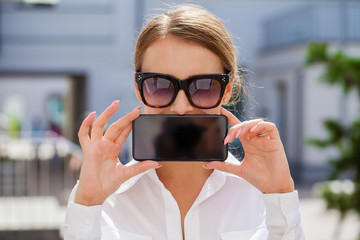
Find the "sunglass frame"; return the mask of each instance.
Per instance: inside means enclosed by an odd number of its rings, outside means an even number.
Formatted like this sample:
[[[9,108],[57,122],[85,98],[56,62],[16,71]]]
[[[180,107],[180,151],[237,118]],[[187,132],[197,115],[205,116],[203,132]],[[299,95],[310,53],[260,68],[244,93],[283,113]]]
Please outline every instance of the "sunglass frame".
[[[144,104],[147,106],[155,108],[164,108],[170,106],[175,100],[180,90],[184,90],[188,100],[192,106],[201,109],[209,109],[217,107],[220,103],[224,94],[226,86],[229,82],[232,75],[232,71],[227,74],[209,74],[195,75],[183,80],[181,80],[175,77],[170,75],[151,72],[135,72],[135,82],[137,83],[141,98]],[[192,101],[191,96],[189,91],[189,87],[192,82],[201,79],[211,79],[215,80],[219,82],[221,87],[220,94],[216,104],[208,107],[202,107],[197,105]],[[171,99],[168,104],[159,106],[160,105],[152,105],[147,102],[144,95],[143,90],[143,83],[146,79],[150,78],[154,78],[154,77],[166,79],[170,81],[174,84],[174,93]]]

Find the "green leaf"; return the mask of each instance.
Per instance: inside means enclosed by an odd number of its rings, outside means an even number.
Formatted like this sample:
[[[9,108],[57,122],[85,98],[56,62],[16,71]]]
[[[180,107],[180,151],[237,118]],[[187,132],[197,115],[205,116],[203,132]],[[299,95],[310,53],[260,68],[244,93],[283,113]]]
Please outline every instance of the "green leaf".
[[[349,125],[343,125],[338,121],[329,119],[324,121],[324,126],[327,132],[327,137],[324,139],[318,139],[314,138],[305,140],[305,143],[313,145],[322,148],[331,146],[336,147],[339,155],[334,158],[328,160],[333,167],[330,177],[332,179],[338,179],[342,177],[351,178],[355,185],[355,193],[350,195],[338,194],[333,193],[329,187],[324,187],[321,196],[326,200],[328,208],[337,209],[340,213],[341,218],[344,218],[347,212],[352,209],[360,215],[360,113],[358,108],[358,117]],[[348,94],[354,89],[358,95],[360,101],[360,58],[346,56],[343,52],[339,51],[333,54],[328,53],[328,43],[310,43],[307,48],[307,52],[305,64],[308,65],[319,62],[323,63],[325,68],[319,80],[325,83],[341,87],[344,93]]]
[[[323,62],[327,60],[328,58],[327,50],[328,48],[328,44],[323,42],[319,43],[320,42],[312,42],[314,43],[310,43],[307,47],[307,51],[306,62],[305,60],[306,65],[310,65],[319,62]]]
[[[306,144],[311,145],[312,145],[322,148],[329,147],[327,146],[331,145],[331,142],[327,140],[320,139],[316,139],[310,138],[312,139],[306,139],[305,142]]]

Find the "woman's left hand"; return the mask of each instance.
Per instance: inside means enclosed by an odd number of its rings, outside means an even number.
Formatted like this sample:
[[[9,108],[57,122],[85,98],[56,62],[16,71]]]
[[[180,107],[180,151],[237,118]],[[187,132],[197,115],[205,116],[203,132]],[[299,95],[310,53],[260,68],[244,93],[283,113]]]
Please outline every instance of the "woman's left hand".
[[[262,193],[284,193],[294,191],[294,183],[290,173],[289,167],[284,149],[277,129],[275,124],[259,119],[241,122],[230,112],[223,108],[222,108],[220,113],[227,117],[231,127],[225,140],[225,143],[234,141],[235,138],[239,138],[242,144],[245,154],[244,158],[240,165],[236,165],[224,162],[209,162],[203,166],[207,169],[215,169],[234,174],[243,178],[260,190]]]

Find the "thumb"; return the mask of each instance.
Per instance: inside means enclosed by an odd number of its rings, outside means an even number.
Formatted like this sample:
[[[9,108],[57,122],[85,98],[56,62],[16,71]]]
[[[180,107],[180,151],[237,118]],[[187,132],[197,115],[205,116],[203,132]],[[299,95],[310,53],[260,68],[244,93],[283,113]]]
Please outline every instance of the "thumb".
[[[124,167],[124,173],[123,171],[125,181],[133,177],[150,169],[156,169],[162,167],[162,164],[158,162],[149,160],[145,161],[141,161],[132,165]]]
[[[237,119],[237,117],[229,111],[222,107],[220,110],[221,114],[225,115],[227,118],[230,125],[230,126],[234,126],[240,123],[241,123],[241,121]]]
[[[236,164],[225,162],[215,161],[204,164],[203,167],[206,169],[214,169],[225,172],[233,174],[241,177],[241,164]]]

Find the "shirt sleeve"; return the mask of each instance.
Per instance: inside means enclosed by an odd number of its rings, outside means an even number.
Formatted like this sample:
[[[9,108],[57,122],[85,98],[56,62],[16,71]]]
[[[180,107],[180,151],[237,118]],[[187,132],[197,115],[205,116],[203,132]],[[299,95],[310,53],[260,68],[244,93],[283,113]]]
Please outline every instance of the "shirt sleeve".
[[[100,222],[102,209],[102,205],[90,206],[91,207],[81,205],[74,202],[75,193],[77,188],[77,184],[72,191],[67,208],[65,221],[64,228],[64,240],[96,240],[101,239],[101,227]]]
[[[269,235],[268,236],[268,240],[301,240],[305,239],[303,230],[301,224],[301,219],[300,214],[298,192],[294,190],[294,192],[279,194],[263,194],[264,201],[266,210],[266,223]]]

